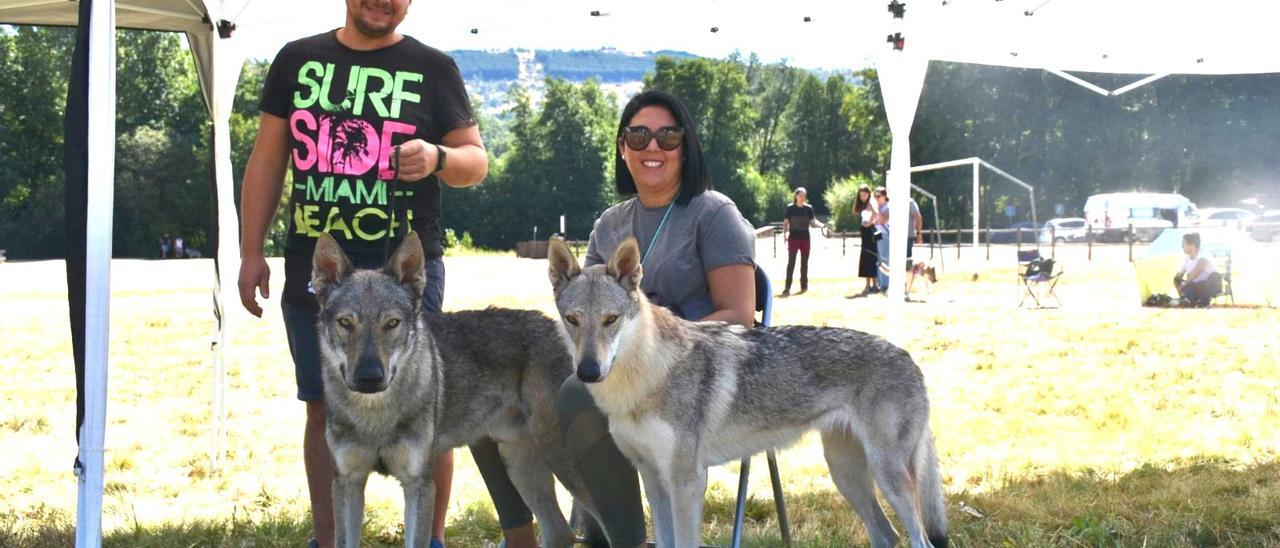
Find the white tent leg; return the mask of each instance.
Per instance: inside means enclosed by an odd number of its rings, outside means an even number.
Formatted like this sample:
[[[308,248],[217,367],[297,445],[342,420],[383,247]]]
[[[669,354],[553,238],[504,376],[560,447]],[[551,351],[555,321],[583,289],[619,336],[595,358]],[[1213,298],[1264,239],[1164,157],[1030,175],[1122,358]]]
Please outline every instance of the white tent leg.
[[[110,290],[110,263],[112,252],[112,225],[113,221],[116,89],[115,84],[115,0],[97,0],[92,3],[89,39],[88,146],[88,164],[86,264],[85,413],[80,435],[79,460],[83,467],[78,482],[76,545],[81,548],[96,548],[101,545],[102,527],[103,471],[107,394]]]
[[[243,61],[243,55],[232,39],[219,39],[215,32],[212,38],[214,74],[211,84],[213,136],[215,150],[214,169],[218,207],[218,245],[219,283],[222,326],[218,334],[215,356],[213,408],[215,425],[212,464],[214,470],[221,470],[226,438],[225,377],[228,363],[234,364],[234,357],[228,344],[232,331],[231,310],[238,302],[237,280],[239,269],[239,223],[234,201],[230,152],[229,121],[236,85]]]
[[[891,167],[887,175],[888,191],[890,198],[890,250],[889,255],[890,283],[887,295],[892,307],[900,311],[905,295],[905,277],[907,234],[907,227],[910,222],[908,201],[911,169],[909,139],[928,64],[928,59],[910,54],[905,51],[886,52],[877,64],[887,117],[892,133]]]

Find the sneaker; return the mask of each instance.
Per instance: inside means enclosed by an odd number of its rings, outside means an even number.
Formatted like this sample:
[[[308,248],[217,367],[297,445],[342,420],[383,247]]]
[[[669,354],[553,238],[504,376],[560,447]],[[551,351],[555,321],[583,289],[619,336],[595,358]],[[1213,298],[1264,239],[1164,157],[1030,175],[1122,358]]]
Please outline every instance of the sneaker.
[[[780,295],[780,297],[788,297],[790,296],[790,292],[789,289],[785,289]]]
[[[799,291],[798,295],[803,294],[807,292],[807,288],[803,288]]]

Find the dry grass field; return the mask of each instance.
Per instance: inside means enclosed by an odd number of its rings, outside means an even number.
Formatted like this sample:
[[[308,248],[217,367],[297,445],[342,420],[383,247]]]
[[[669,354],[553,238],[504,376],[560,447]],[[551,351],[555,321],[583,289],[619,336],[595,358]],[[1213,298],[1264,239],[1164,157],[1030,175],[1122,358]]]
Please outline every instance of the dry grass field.
[[[839,240],[820,241],[813,253],[809,293],[775,301],[774,323],[844,326],[884,335],[910,351],[925,373],[956,546],[1280,546],[1280,310],[1263,307],[1219,307],[1206,310],[1142,309],[1124,247],[1097,249],[1091,262],[1082,248],[1060,248],[1062,308],[1045,310],[1017,308],[1014,250],[1005,247],[941,255],[940,277],[927,303],[911,302],[893,314],[885,297],[845,298],[861,289],[852,252],[842,257]],[[105,526],[108,546],[303,546],[310,530],[301,460],[302,405],[294,399],[293,374],[276,299],[259,320],[234,307],[228,358],[226,467],[211,469],[213,366],[209,260],[113,262]],[[0,526],[0,546],[58,546],[71,544],[75,512],[74,386],[62,262],[0,263]],[[828,480],[816,436],[778,454],[797,546],[865,546],[865,531]],[[544,262],[489,254],[449,257],[445,309],[505,306],[553,311]],[[495,516],[470,455],[459,450],[448,526],[452,546],[479,547],[499,535]],[[400,499],[395,481],[379,478],[370,481],[366,538],[371,546],[391,545],[399,541]],[[738,467],[713,468],[703,534],[707,543],[728,543]],[[747,545],[781,545],[762,458],[753,473]],[[764,239],[757,252],[780,292],[785,262]],[[284,274],[275,261],[272,295],[279,295]]]

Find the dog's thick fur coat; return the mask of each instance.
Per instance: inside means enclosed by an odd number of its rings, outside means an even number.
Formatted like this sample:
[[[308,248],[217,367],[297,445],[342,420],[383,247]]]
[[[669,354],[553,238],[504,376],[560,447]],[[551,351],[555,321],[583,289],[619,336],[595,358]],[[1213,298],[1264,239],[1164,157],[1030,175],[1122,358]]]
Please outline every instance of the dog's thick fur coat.
[[[796,326],[750,329],[718,322],[688,322],[650,304],[638,289],[642,275],[638,245],[633,239],[622,244],[608,263],[582,269],[564,244],[552,239],[549,249],[550,276],[558,309],[571,340],[575,371],[609,420],[609,429],[620,449],[640,470],[652,513],[658,547],[698,546],[707,467],[791,444],[809,430],[819,430],[834,483],[867,526],[873,547],[895,546],[899,536],[876,500],[876,484],[904,524],[912,548],[946,547],[948,526],[931,433],[928,426],[929,406],[922,374],[907,352],[874,335],[841,328]]]
[[[553,471],[588,510],[594,507],[569,463],[555,409],[555,399],[562,381],[572,372],[564,337],[555,321],[537,312],[497,309],[428,315],[419,310],[425,281],[423,250],[416,234],[409,233],[383,271],[357,270],[329,235],[319,237],[313,259],[313,285],[321,305],[318,324],[326,405],[326,437],[337,469],[333,487],[338,547],[359,547],[366,479],[373,470],[394,476],[402,483],[405,497],[405,546],[428,546],[435,489],[431,474],[439,454],[488,436],[497,442],[509,476],[541,525],[543,547],[567,547],[574,539],[556,502]]]

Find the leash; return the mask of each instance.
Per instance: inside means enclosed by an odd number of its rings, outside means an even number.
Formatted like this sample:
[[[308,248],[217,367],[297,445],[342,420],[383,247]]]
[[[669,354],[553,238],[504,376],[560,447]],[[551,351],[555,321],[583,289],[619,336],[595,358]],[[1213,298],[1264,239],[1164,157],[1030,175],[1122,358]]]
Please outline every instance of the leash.
[[[650,253],[653,249],[659,237],[672,209],[675,204],[674,198],[673,200],[668,206],[651,240],[647,249],[642,257],[641,267],[643,267]]]
[[[400,151],[400,145],[393,146],[393,154],[391,160],[391,166],[393,171],[393,175],[390,181],[386,184],[388,195],[386,212],[388,223],[386,236],[384,240],[383,261],[384,265],[389,260],[390,254],[390,246],[394,227],[393,222],[393,217],[395,212],[396,190],[398,186],[400,169],[399,163]]]

